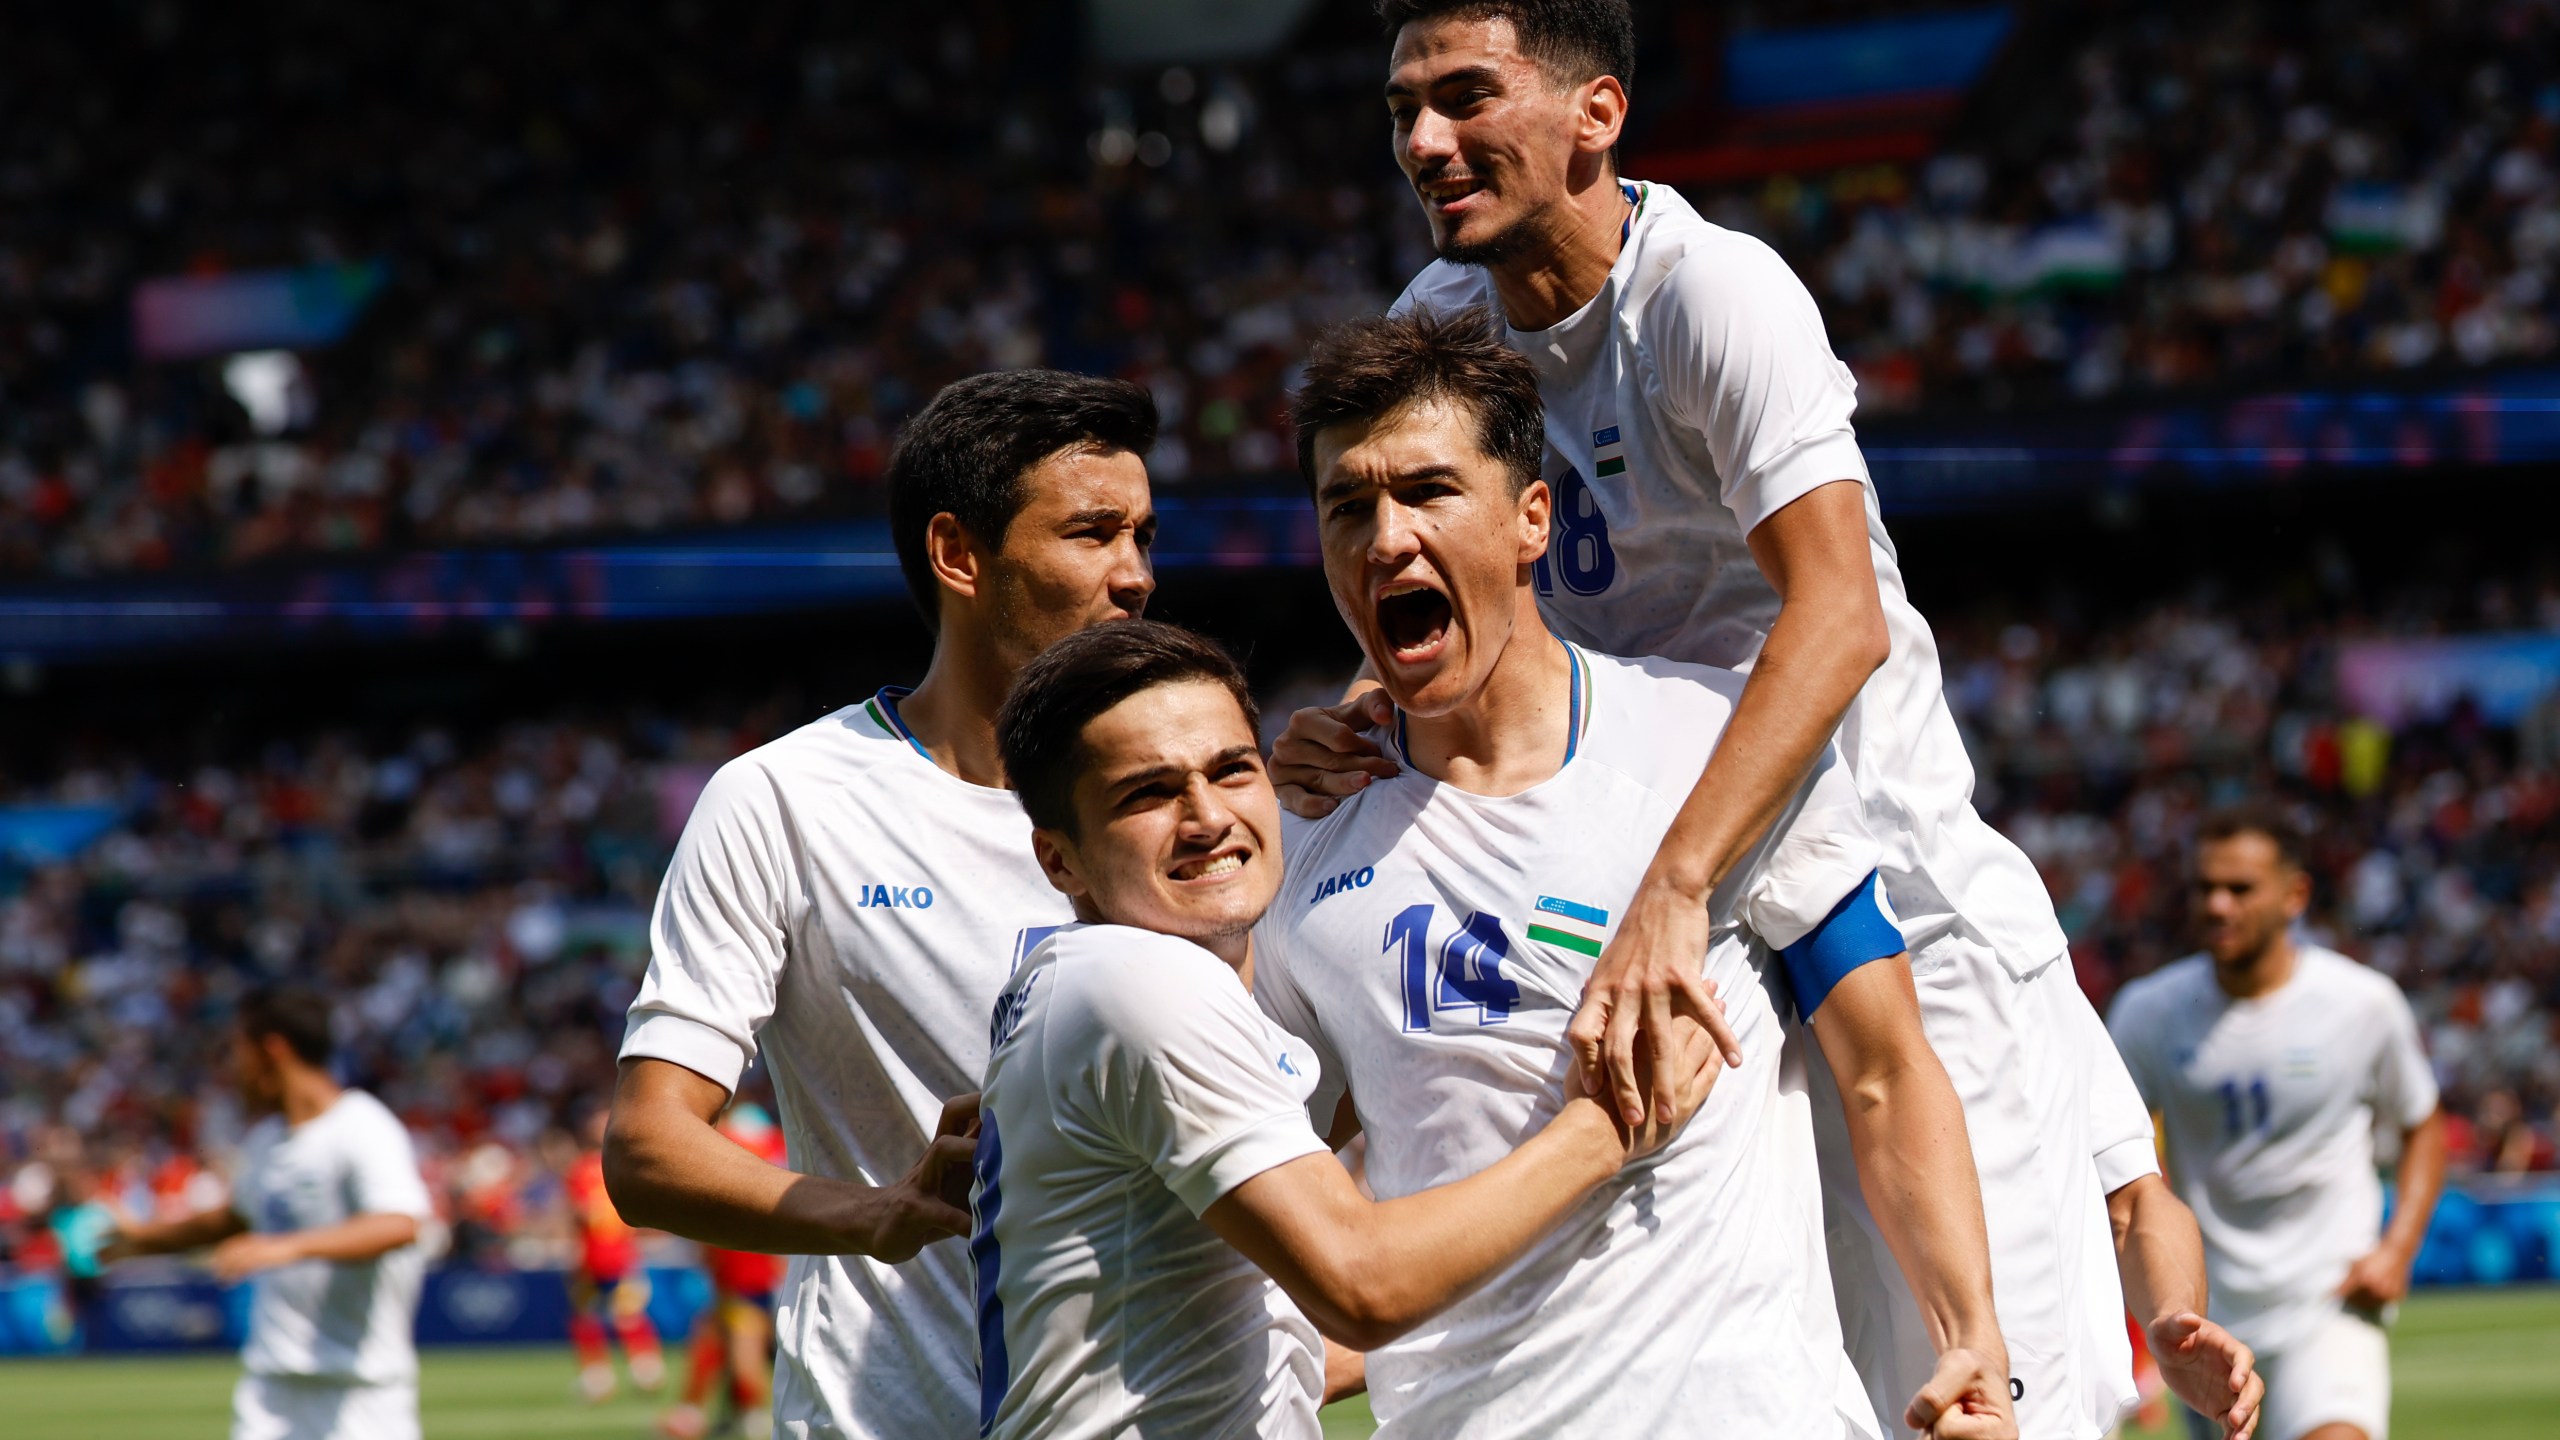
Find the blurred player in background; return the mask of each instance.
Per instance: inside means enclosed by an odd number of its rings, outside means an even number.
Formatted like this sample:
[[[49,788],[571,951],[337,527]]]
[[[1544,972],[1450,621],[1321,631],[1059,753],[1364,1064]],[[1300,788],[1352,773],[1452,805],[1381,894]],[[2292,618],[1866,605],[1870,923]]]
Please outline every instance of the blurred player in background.
[[[2144,1097],[2165,1115],[2169,1176],[2199,1217],[2210,1256],[2214,1316],[2254,1348],[2266,1383],[2265,1440],[2385,1440],[2390,1410],[2390,1369],[2384,1323],[2409,1286],[2411,1268],[2442,1187],[2447,1151],[2438,1094],[2409,1004],[2389,977],[2295,935],[2311,894],[2299,833],[2274,807],[2244,807],[2215,814],[2200,827],[2194,858],[2194,906],[2204,950],[2124,986],[2109,1023]],[[2385,1128],[2398,1140],[2398,1204],[2386,1229],[2374,1137]]]
[[[714,1383],[726,1378],[730,1411],[741,1434],[757,1440],[771,1433],[770,1397],[773,1299],[784,1269],[781,1258],[772,1254],[705,1247],[701,1258],[711,1287],[711,1300],[695,1321],[688,1374],[679,1402],[660,1422],[661,1431],[673,1440],[697,1440],[711,1429],[706,1404]],[[763,1107],[751,1101],[733,1104],[717,1126],[721,1134],[771,1165],[785,1166],[788,1152],[781,1132]]]
[[[236,1082],[251,1108],[270,1112],[248,1132],[229,1202],[176,1220],[127,1228],[107,1248],[108,1259],[213,1247],[211,1267],[227,1283],[255,1277],[242,1377],[235,1390],[232,1440],[414,1440],[420,1434],[413,1330],[426,1259],[418,1238],[433,1209],[405,1127],[371,1094],[339,1086],[331,1073],[331,1011],[327,1000],[308,990],[279,987],[244,998],[233,1040]]]
[[[931,1243],[969,1231],[966,1191],[991,1008],[1018,957],[1072,913],[1033,857],[1030,825],[1004,780],[994,718],[1020,667],[1065,634],[1142,612],[1152,589],[1153,512],[1143,455],[1156,439],[1157,411],[1145,387],[1042,369],[986,374],[950,384],[907,424],[889,466],[891,532],[910,591],[937,636],[927,676],[912,692],[893,685],[729,762],[712,777],[681,837],[655,904],[650,969],[629,1014],[606,1167],[624,1214],[708,1245],[792,1255],[776,1305],[776,1426],[874,1440],[937,1440],[974,1434],[978,1409],[976,1297],[965,1247]],[[797,1173],[766,1164],[720,1135],[712,1123],[759,1052],[768,1067]]]
[[[576,1262],[569,1275],[570,1339],[578,1362],[580,1390],[591,1403],[601,1403],[612,1396],[617,1382],[606,1338],[608,1327],[620,1343],[636,1389],[654,1393],[665,1380],[661,1340],[648,1314],[650,1283],[640,1258],[638,1233],[622,1218],[605,1186],[601,1159],[608,1113],[600,1107],[580,1117],[577,1130],[579,1150],[563,1180],[577,1240]]]
[[[1990,1238],[1996,1301],[2020,1427],[2031,1437],[2095,1440],[2134,1399],[2106,1197],[2156,1169],[2145,1116],[2066,962],[2067,944],[2033,864],[1972,809],[1973,770],[1944,699],[1933,635],[1908,598],[1852,424],[1854,386],[1804,285],[1764,242],[1708,223],[1672,189],[1623,179],[1614,162],[1636,56],[1626,0],[1385,0],[1393,150],[1428,218],[1439,259],[1408,284],[1395,309],[1492,307],[1539,374],[1555,524],[1534,587],[1556,633],[1609,654],[1664,657],[1749,672],[1725,733],[1594,966],[1570,1032],[1584,1063],[1630,1115],[1645,1103],[1636,1040],[1711,1009],[1698,962],[1710,945],[1709,896],[1762,839],[1834,736],[1881,845],[1883,896],[1906,938],[1925,1031],[1961,1099]],[[1952,1342],[1943,1317],[1914,1296],[1864,1195],[1840,1103],[1814,1105],[1841,1320],[1880,1424],[1891,1427]],[[1299,715],[1273,757],[1294,809],[1311,816],[1397,768],[1368,733],[1388,714],[1377,696]],[[2122,1293],[2164,1307],[2145,1322],[2180,1327],[2204,1303],[2199,1245],[2166,1190],[2143,1191],[2129,1257],[2156,1267]],[[2238,1394],[2195,1400],[2227,1415]]]

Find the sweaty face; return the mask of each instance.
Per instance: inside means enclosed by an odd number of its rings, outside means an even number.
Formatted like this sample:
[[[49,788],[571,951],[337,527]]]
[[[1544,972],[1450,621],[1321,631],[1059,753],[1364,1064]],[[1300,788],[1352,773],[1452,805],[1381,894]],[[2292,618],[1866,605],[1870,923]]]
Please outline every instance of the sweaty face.
[[[1407,23],[1397,35],[1386,92],[1396,158],[1420,200],[1440,256],[1457,264],[1495,264],[1536,247],[1567,197],[1578,120],[1588,87],[1560,86],[1523,51],[1510,20],[1444,18]]]
[[[1157,528],[1143,459],[1130,451],[1081,448],[1058,452],[1031,469],[1023,481],[1027,501],[1012,521],[984,573],[1001,643],[1015,664],[1025,663],[1057,639],[1104,621],[1141,615],[1154,584],[1149,551]]]
[[[1335,603],[1392,699],[1409,713],[1434,717],[1458,707],[1484,683],[1523,618],[1529,567],[1547,548],[1549,497],[1542,480],[1513,495],[1510,471],[1480,448],[1473,414],[1460,405],[1434,400],[1415,404],[1370,422],[1332,427],[1318,435],[1315,447],[1317,502],[1325,572]]]
[[[2302,912],[2308,900],[2306,876],[2284,862],[2275,842],[2262,835],[2245,832],[2224,839],[2203,841],[2197,851],[2193,898],[2199,942],[2219,965],[2235,965],[2250,962],[2280,936]]]
[[[1034,843],[1054,881],[1106,921],[1185,938],[1209,946],[1245,935],[1269,907],[1281,879],[1278,804],[1253,731],[1233,697],[1219,684],[1197,681],[1161,686],[1131,696],[1086,724],[1082,740],[1088,763],[1075,788],[1076,835],[1039,831]]]

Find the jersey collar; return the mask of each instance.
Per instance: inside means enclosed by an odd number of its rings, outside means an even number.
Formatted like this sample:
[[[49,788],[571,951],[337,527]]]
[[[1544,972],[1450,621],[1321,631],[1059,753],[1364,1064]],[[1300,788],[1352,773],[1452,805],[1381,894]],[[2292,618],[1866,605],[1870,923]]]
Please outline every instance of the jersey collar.
[[[1581,651],[1571,642],[1558,639],[1568,652],[1570,666],[1568,732],[1568,748],[1560,769],[1573,761],[1588,727],[1590,715],[1591,673]],[[1409,752],[1407,715],[1398,706],[1392,729],[1392,741],[1407,768],[1415,766]]]
[[[928,763],[935,763],[932,756],[907,727],[897,708],[897,701],[912,694],[912,687],[884,686],[865,704],[866,711],[883,730],[901,739]]]

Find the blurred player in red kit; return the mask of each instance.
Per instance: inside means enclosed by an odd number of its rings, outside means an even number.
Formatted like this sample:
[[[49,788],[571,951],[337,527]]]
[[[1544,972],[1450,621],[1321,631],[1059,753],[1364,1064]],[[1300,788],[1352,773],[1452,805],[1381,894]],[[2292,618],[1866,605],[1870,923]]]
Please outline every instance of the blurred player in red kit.
[[[577,1263],[570,1275],[570,1337],[580,1365],[579,1384],[588,1400],[599,1403],[611,1396],[616,1382],[604,1334],[609,1320],[621,1342],[634,1386],[652,1393],[663,1383],[664,1368],[659,1337],[647,1314],[650,1287],[639,1261],[637,1235],[616,1210],[604,1186],[600,1154],[608,1113],[599,1106],[578,1120],[579,1152],[563,1179],[578,1244]]]
[[[740,1430],[751,1440],[761,1440],[771,1432],[770,1395],[773,1298],[783,1275],[783,1257],[762,1253],[704,1247],[702,1259],[712,1287],[712,1301],[695,1320],[688,1377],[679,1403],[662,1418],[659,1429],[674,1440],[698,1440],[710,1430],[705,1401],[717,1376],[726,1371],[732,1405]],[[749,1102],[735,1105],[717,1126],[721,1134],[770,1164],[783,1165],[786,1159],[784,1136],[762,1106]]]

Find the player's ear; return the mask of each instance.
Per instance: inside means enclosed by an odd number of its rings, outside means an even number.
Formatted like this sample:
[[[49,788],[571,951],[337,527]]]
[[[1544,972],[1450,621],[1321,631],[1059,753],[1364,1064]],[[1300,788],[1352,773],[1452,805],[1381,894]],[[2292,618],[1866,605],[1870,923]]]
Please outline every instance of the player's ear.
[[[1091,893],[1079,872],[1080,861],[1072,838],[1061,831],[1037,827],[1032,836],[1034,854],[1045,875],[1056,890],[1072,899],[1085,899]]]
[[[1522,489],[1516,506],[1519,546],[1516,563],[1523,565],[1533,564],[1548,552],[1552,519],[1553,491],[1545,480],[1540,478],[1531,481]]]
[[[983,579],[983,559],[968,532],[955,515],[945,512],[936,515],[929,521],[925,540],[925,555],[929,566],[941,586],[963,596],[976,598]]]
[[[1628,97],[1623,83],[1615,76],[1601,76],[1579,88],[1574,147],[1581,153],[1605,155],[1618,144],[1628,112]]]

